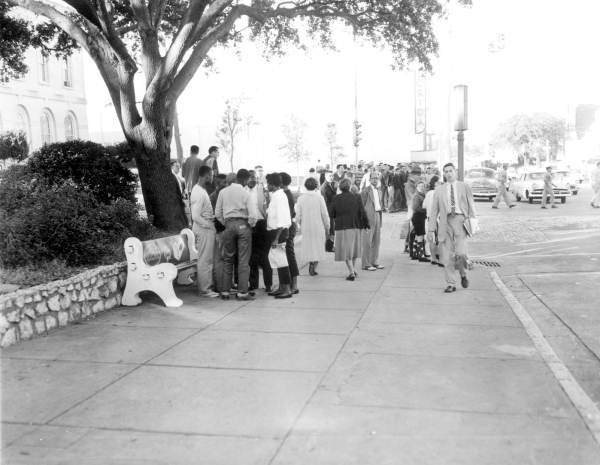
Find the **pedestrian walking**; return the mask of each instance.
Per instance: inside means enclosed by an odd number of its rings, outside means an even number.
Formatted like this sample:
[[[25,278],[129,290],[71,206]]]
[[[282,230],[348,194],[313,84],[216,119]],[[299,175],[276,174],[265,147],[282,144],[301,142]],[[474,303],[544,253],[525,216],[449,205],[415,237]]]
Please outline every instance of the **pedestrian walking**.
[[[374,172],[367,181],[367,184],[360,194],[362,202],[370,228],[363,231],[362,270],[373,271],[385,268],[378,263],[381,238],[382,212],[383,208],[382,206],[381,193],[377,187],[380,176],[379,172]]]
[[[312,178],[307,178],[304,184],[306,192],[299,197],[296,206],[296,220],[298,227],[298,231],[302,238],[301,244],[299,248],[299,256],[303,262],[309,262],[309,274],[313,276],[317,275],[317,267],[319,262],[325,258],[325,242],[329,232],[330,224],[329,213],[324,199],[317,190],[318,186],[316,180]]]
[[[511,198],[507,188],[507,184],[508,178],[507,169],[508,165],[503,165],[498,169],[497,176],[497,191],[496,196],[494,202],[492,206],[493,209],[498,209],[499,204],[501,199],[504,199],[505,203],[509,208],[513,208],[515,205]]]
[[[591,202],[591,206],[595,208],[600,208],[600,161],[596,163],[596,168],[592,171],[591,176],[591,183],[594,193],[594,195]]]
[[[329,236],[326,241],[328,245],[326,248],[326,251],[333,252],[334,247],[333,243],[335,232],[335,221],[331,213],[336,192],[335,186],[333,183],[333,173],[330,171],[326,171],[325,174],[324,181],[321,186],[321,194],[324,198],[327,207],[330,214],[330,227]]]
[[[252,228],[256,223],[257,216],[256,207],[251,201],[249,192],[244,188],[247,184],[250,177],[249,171],[241,168],[237,173],[235,182],[221,191],[218,197],[214,216],[226,227],[223,233],[223,249],[224,267],[223,276],[224,286],[230,287],[232,283],[233,270],[237,260],[237,278],[238,286],[236,298],[242,300],[253,300],[248,291],[249,279],[249,262],[251,254],[252,238]],[[221,292],[221,298],[229,299],[229,291]]]
[[[199,170],[199,175],[197,183],[192,190],[190,202],[191,206],[192,226],[196,241],[196,248],[198,253],[197,268],[197,282],[198,292],[200,296],[214,298],[220,295],[210,289],[213,283],[213,267],[215,240],[216,234],[213,209],[205,185],[212,182],[212,170],[206,166],[202,166]]]
[[[345,278],[350,281],[354,281],[357,276],[356,269],[356,260],[362,255],[362,230],[369,227],[368,222],[362,201],[359,195],[354,194],[350,192],[350,181],[344,178],[340,183],[340,187],[341,193],[336,196],[332,206],[331,213],[335,222],[335,261],[344,261],[347,267],[349,275]]]
[[[282,188],[282,183],[280,173],[272,173],[267,175],[267,184],[270,195],[270,201],[267,210],[267,228],[269,235],[271,251],[269,256],[272,268],[277,269],[278,274],[279,286],[278,290],[273,290],[269,295],[273,296],[277,299],[286,299],[292,297],[291,282],[291,276],[286,254],[285,249],[288,231],[292,223],[289,206],[288,199]]]
[[[542,203],[541,208],[546,209],[547,198],[550,197],[551,207],[554,208],[558,208],[555,204],[555,199],[553,187],[553,182],[554,176],[552,172],[552,166],[548,166],[546,169],[546,173],[544,176],[544,184],[542,196]]]
[[[469,284],[467,273],[467,231],[465,227],[470,228],[470,220],[476,217],[473,197],[470,187],[463,182],[456,179],[456,169],[452,163],[448,163],[442,167],[446,182],[436,188],[429,216],[429,241],[433,243],[436,226],[438,231],[438,241],[447,285],[444,292],[449,293],[456,291],[455,271],[458,270],[461,278],[461,284],[463,288],[467,288]],[[439,224],[435,223],[439,216]]]

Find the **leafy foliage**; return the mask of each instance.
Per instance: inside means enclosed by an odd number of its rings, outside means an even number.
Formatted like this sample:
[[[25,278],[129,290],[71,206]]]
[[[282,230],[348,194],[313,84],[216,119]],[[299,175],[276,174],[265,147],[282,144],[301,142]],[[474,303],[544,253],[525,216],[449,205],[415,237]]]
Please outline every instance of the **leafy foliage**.
[[[117,150],[110,150],[99,144],[88,141],[75,140],[67,142],[56,143],[43,146],[40,150],[31,156],[28,165],[33,174],[45,179],[50,185],[60,185],[67,181],[81,191],[88,191],[99,201],[103,203],[109,203],[117,199],[124,199],[135,203],[136,177],[132,172],[123,166],[118,157],[121,152]]]
[[[294,115],[292,115],[287,123],[283,125],[282,129],[285,142],[280,148],[289,161],[294,162],[298,165],[302,161],[307,159],[310,155],[305,146],[305,141],[306,123],[298,118]]]
[[[345,157],[342,146],[338,144],[338,132],[337,127],[335,123],[328,123],[325,135],[330,155],[330,166],[334,168],[339,158]]]
[[[5,0],[0,0],[0,74],[9,79],[22,77],[28,70],[24,60],[26,50],[30,47],[41,49],[44,54],[53,53],[60,57],[69,55],[78,47],[76,42],[67,34],[52,23],[40,23],[33,25],[22,19],[11,14],[12,2]]]
[[[15,166],[6,170],[0,181],[0,265],[11,267],[50,261],[57,259],[69,266],[74,266],[101,263],[106,256],[113,260],[124,239],[132,235],[145,239],[155,233],[147,221],[140,219],[136,205],[128,200],[118,199],[108,204],[101,203],[91,192],[78,189],[73,183],[52,184],[34,174],[27,166]]]
[[[536,113],[531,115],[515,115],[500,125],[493,138],[492,145],[496,147],[510,147],[518,154],[520,164],[528,163],[533,164],[537,161],[544,161],[550,159],[555,159],[558,152],[563,145],[566,135],[566,122],[562,119],[545,113]]]
[[[141,1],[119,0],[58,0],[54,2],[39,0],[11,0],[15,4],[49,20],[50,26],[30,29],[41,42],[30,42],[44,47],[43,52],[65,53],[74,42],[88,53],[102,74],[127,142],[142,149],[135,154],[138,165],[158,166],[163,176],[142,176],[143,192],[158,195],[147,195],[155,223],[165,229],[178,229],[186,223],[180,193],[174,184],[165,190],[157,181],[168,174],[168,165],[159,161],[168,160],[173,129],[176,102],[199,68],[211,63],[211,52],[218,46],[234,45],[243,40],[253,40],[263,43],[266,55],[281,54],[289,47],[305,47],[312,39],[327,47],[334,47],[333,31],[341,22],[352,28],[357,38],[378,46],[387,45],[394,53],[396,66],[402,67],[417,61],[425,69],[431,69],[430,57],[437,53],[438,47],[433,28],[434,19],[443,15],[448,0],[300,0],[296,1],[276,0],[151,0]],[[136,95],[135,76],[140,68],[145,78],[144,96]],[[63,32],[58,35],[54,26],[58,26]],[[73,42],[65,40],[63,33],[67,34]],[[457,0],[467,5],[471,0]]]
[[[0,134],[0,160],[7,160],[12,159],[18,161],[24,160],[28,156],[29,148],[25,133],[21,131],[8,131]]]

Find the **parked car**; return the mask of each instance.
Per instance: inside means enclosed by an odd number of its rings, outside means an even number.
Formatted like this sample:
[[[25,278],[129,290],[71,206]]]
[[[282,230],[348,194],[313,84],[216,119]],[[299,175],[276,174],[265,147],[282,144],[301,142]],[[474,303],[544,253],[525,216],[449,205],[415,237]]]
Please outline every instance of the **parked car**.
[[[465,171],[464,181],[471,187],[474,199],[486,199],[491,201],[496,197],[498,182],[496,179],[496,173],[493,169],[487,168],[476,168]]]
[[[544,169],[523,172],[516,180],[511,182],[509,186],[509,190],[515,197],[517,201],[528,200],[530,204],[535,200],[541,200],[543,191],[545,171]],[[563,171],[556,171],[554,175],[553,190],[555,198],[560,199],[561,203],[565,203],[568,196],[571,196],[571,188],[567,177],[569,172]]]

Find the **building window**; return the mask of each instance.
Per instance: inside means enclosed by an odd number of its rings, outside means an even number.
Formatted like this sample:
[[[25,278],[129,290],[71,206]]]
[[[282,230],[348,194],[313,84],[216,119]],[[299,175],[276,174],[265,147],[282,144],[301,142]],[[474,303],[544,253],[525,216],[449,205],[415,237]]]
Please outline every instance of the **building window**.
[[[42,113],[41,118],[41,132],[42,144],[48,144],[53,142],[55,133],[54,130],[54,120],[52,115],[49,110],[45,109]]]
[[[65,87],[73,87],[73,83],[72,66],[71,61],[69,57],[66,57],[63,62],[63,83]]]
[[[50,81],[49,66],[49,57],[42,54],[41,56],[40,65],[40,80],[43,82],[47,83]]]
[[[23,132],[29,145],[31,144],[31,140],[30,123],[29,116],[27,110],[22,106],[20,104],[17,108],[17,130]]]
[[[78,130],[77,121],[75,117],[71,112],[66,117],[64,122],[65,126],[65,140],[70,141],[78,138]]]

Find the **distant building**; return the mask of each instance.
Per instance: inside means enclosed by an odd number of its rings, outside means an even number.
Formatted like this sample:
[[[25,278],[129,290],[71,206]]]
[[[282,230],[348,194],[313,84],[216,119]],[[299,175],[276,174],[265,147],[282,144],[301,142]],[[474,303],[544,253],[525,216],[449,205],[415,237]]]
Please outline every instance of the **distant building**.
[[[10,80],[5,76],[0,75],[0,131],[13,130],[21,130],[25,132],[32,152],[46,143],[88,138],[87,115],[82,58],[77,52],[65,59],[58,59],[54,56],[44,57],[39,51],[28,50],[26,60],[29,70],[23,78]]]

